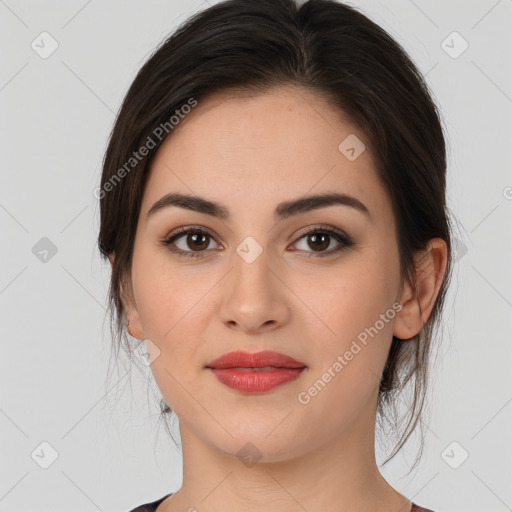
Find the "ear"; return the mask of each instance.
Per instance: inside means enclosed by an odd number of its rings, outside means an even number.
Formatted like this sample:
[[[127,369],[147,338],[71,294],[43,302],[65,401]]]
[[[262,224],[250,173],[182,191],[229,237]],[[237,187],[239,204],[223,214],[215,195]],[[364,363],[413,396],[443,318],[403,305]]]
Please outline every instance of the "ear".
[[[132,337],[139,339],[145,339],[141,320],[135,302],[133,294],[133,288],[129,285],[126,286],[126,291],[122,282],[120,286],[121,290],[121,298],[125,312],[125,319],[127,323],[127,330]],[[112,271],[114,270],[116,261],[115,260],[115,255],[112,254],[108,256],[111,266]]]
[[[401,309],[396,316],[393,333],[397,339],[409,339],[417,335],[429,317],[434,305],[446,272],[448,257],[448,250],[446,242],[438,237],[429,241],[425,250],[415,254],[415,266],[416,270],[415,283],[405,283],[400,299]]]

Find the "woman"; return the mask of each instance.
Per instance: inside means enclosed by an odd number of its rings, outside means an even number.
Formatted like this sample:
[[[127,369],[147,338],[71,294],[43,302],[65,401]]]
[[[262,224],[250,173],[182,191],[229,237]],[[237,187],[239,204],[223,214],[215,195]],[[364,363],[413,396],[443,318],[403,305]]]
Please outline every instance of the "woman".
[[[124,336],[126,332],[142,342],[165,405],[162,414],[177,414],[185,462],[182,488],[132,511],[304,511],[412,512],[427,511],[395,490],[381,475],[374,456],[375,425],[397,401],[407,382],[415,384],[409,422],[395,454],[420,422],[435,328],[439,322],[451,270],[451,229],[445,199],[445,144],[438,111],[420,74],[402,48],[382,29],[352,7],[330,0],[309,0],[300,6],[292,0],[223,1],[193,16],[156,50],[139,72],[127,94],[111,134],[104,161],[100,192],[101,218],[99,249],[112,265],[110,301],[116,347],[124,346],[132,357],[139,350]]]

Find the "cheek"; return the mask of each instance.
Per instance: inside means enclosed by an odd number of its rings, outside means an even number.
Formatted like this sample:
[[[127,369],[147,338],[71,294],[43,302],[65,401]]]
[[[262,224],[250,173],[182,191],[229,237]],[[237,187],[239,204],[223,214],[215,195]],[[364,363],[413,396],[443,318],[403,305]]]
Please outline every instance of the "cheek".
[[[385,312],[392,304],[396,287],[395,271],[387,266],[387,262],[377,257],[370,257],[355,263],[347,261],[337,267],[332,267],[324,276],[317,274],[310,281],[301,276],[296,289],[300,288],[300,295],[307,298],[307,304],[311,304],[330,330],[343,337],[355,334],[353,329],[362,328],[378,319],[380,314]],[[355,254],[353,260],[359,258]]]
[[[314,343],[310,351],[314,358],[311,375],[307,380],[302,399],[311,403],[304,409],[320,415],[326,410],[333,410],[333,425],[346,424],[368,407],[369,400],[374,400],[379,387],[380,377],[386,361],[390,346],[394,313],[391,282],[393,271],[386,275],[383,270],[383,261],[376,258],[371,262],[367,259],[366,264],[341,267],[324,282],[317,280],[316,288],[305,287],[300,290],[305,303],[320,317],[321,323],[315,315],[307,314],[306,327],[303,331]],[[387,321],[382,320],[383,314]]]
[[[197,266],[178,265],[163,251],[146,248],[135,255],[132,269],[138,310],[145,335],[158,347],[160,353],[151,366],[156,381],[164,397],[172,408],[181,406],[176,402],[182,400],[187,401],[186,394],[182,397],[180,382],[191,382],[202,369],[205,362],[202,345],[207,337],[207,325],[215,305],[211,304],[212,289],[219,281],[219,272],[203,270],[199,271]]]
[[[202,360],[198,360],[198,343],[204,335],[204,307],[207,302],[207,294],[212,285],[210,281],[196,271],[194,275],[186,269],[170,264],[170,260],[159,254],[145,254],[142,250],[133,261],[133,279],[139,315],[145,335],[157,346],[160,352],[151,365],[151,370],[163,397],[173,410],[180,411],[189,407],[190,397],[179,383],[190,382],[196,376]]]
[[[198,315],[198,309],[200,298],[208,292],[208,285],[203,275],[183,267],[172,264],[172,256],[166,253],[165,249],[156,249],[147,241],[147,245],[134,254],[132,269],[133,281],[138,310],[146,333],[147,337],[165,344],[184,323],[190,329],[190,319]]]
[[[346,359],[351,358],[347,365],[367,373],[369,369],[377,374],[385,362],[391,341],[395,312],[392,308],[398,284],[396,264],[390,257],[382,257],[375,252],[369,250],[364,253],[352,254],[351,258],[338,266],[333,266],[323,277],[316,274],[316,279],[304,279],[302,275],[296,284],[297,294],[314,314],[305,311],[303,318],[307,322],[310,339],[315,340],[315,358],[320,368],[328,368],[336,361],[338,356],[350,351]]]

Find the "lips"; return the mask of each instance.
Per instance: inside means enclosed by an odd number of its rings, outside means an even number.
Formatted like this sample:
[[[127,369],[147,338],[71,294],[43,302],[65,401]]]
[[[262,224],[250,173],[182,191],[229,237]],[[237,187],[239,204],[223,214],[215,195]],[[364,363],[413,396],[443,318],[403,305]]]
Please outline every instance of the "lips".
[[[252,353],[241,351],[234,351],[223,355],[207,364],[206,368],[224,385],[238,392],[245,393],[265,393],[289,382],[296,380],[306,368],[305,364],[281,353],[270,351],[264,351],[256,353]]]
[[[263,351],[255,353],[251,353],[243,351],[234,351],[225,354],[218,358],[208,363],[205,367],[215,369],[229,369],[248,370],[252,369],[256,371],[260,371],[271,370],[277,368],[289,368],[293,369],[306,368],[305,364],[296,360],[291,357],[281,353],[272,351]]]

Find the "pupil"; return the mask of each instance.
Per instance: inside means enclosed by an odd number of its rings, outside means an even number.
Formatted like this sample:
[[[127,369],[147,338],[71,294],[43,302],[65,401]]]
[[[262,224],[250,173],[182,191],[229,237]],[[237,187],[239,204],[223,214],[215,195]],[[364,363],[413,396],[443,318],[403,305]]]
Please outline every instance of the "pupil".
[[[192,238],[193,241],[197,248],[197,243],[198,237],[202,237],[202,238],[206,239],[207,235],[203,234],[192,234],[194,235],[189,235],[189,238]],[[201,246],[198,248],[204,248],[208,246],[208,244],[207,242],[205,246],[204,240],[202,244],[200,242],[199,246]]]
[[[312,239],[314,239],[315,240],[313,248],[318,249],[318,248],[323,249],[329,246],[328,242],[326,243],[324,242],[328,241],[329,235],[315,233],[315,234],[311,235]],[[315,243],[320,240],[318,239],[322,239],[319,244]]]

